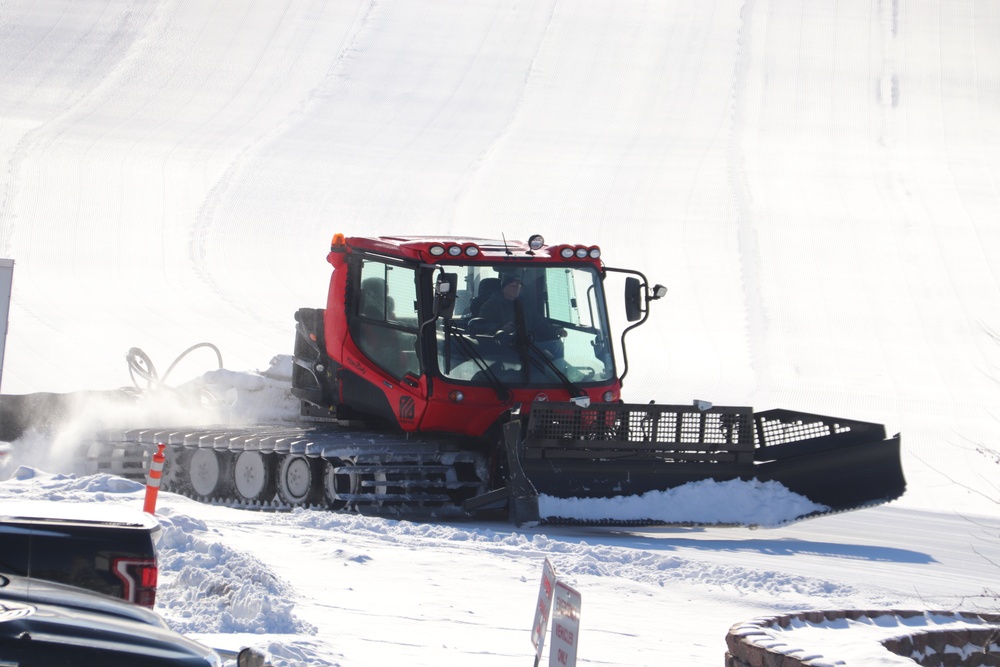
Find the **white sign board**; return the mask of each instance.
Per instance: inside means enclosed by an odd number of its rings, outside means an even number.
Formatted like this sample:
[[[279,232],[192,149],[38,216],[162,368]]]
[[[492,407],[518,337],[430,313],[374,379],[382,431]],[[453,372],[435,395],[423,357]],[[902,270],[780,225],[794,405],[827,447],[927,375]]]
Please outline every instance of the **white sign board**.
[[[554,612],[552,618],[552,636],[549,663],[550,667],[575,667],[576,663],[579,634],[579,625],[582,599],[578,592],[561,581],[557,581],[554,596]]]
[[[11,296],[12,280],[14,265],[14,261],[10,259],[0,259],[0,379],[2,379],[5,346],[6,342],[8,321]]]
[[[556,581],[555,571],[547,557],[544,563],[542,576],[532,629],[532,642],[536,650],[536,666],[541,657],[544,644]]]

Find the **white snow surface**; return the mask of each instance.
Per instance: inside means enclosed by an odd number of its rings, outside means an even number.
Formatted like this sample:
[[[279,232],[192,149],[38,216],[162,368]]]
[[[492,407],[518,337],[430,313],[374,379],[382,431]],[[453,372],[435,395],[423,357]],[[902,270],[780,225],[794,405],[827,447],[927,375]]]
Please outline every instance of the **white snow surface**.
[[[861,608],[887,611],[881,622],[797,623],[785,630],[777,627],[758,640],[785,653],[810,656],[821,664],[904,664],[877,641],[901,634],[958,627],[964,624],[933,614],[900,620],[891,613],[896,609],[996,611],[996,563],[1000,561],[1000,518],[889,507],[823,517],[776,529],[708,528],[613,529],[593,527],[540,527],[519,529],[493,522],[416,523],[306,510],[285,513],[251,512],[203,504],[164,492],[157,507],[163,531],[158,548],[161,578],[156,610],[176,629],[223,651],[251,645],[268,654],[274,665],[358,665],[523,664],[533,658],[530,630],[544,559],[551,560],[559,576],[583,594],[579,664],[603,665],[718,664],[725,651],[724,637],[731,626],[759,617],[813,609]],[[144,486],[108,475],[51,474],[22,466],[0,486],[0,497],[7,505],[25,501],[142,506]]]
[[[621,496],[609,499],[595,498],[562,498],[541,494],[539,498],[539,515],[544,518],[557,518],[591,522],[602,517],[623,522],[649,520],[671,523],[739,524],[749,526],[777,526],[795,518],[829,510],[827,506],[817,504],[776,482],[730,480],[721,482],[714,480],[703,480],[686,484],[664,491],[652,491],[636,496]]]
[[[1000,340],[1000,11],[992,0],[937,3],[754,0],[467,2],[238,2],[9,0],[0,6],[0,256],[16,261],[1,383],[3,393],[112,389],[129,383],[123,355],[138,345],[162,368],[195,343],[212,341],[225,356],[224,370],[202,349],[178,362],[169,382],[189,394],[207,389],[222,401],[192,415],[180,401],[152,401],[128,410],[83,398],[71,428],[54,437],[0,445],[0,500],[142,505],[142,487],[118,478],[81,474],[77,447],[98,425],[277,420],[297,409],[284,390],[297,307],[324,307],[329,266],[324,260],[332,234],[458,234],[600,245],[608,265],[636,268],[671,290],[630,338],[626,400],[781,407],[882,423],[901,434],[908,492],[892,505],[775,528],[527,528],[481,522],[413,523],[311,512],[247,512],[203,505],[166,493],[160,497],[162,583],[157,608],[172,626],[218,647],[261,646],[276,665],[528,664],[530,625],[544,558],[584,597],[578,661],[592,665],[721,664],[728,627],[754,617],[831,607],[995,610],[1000,536]],[[859,628],[830,627],[818,649],[805,631],[781,640],[844,664],[879,664],[853,651]],[[729,489],[723,502],[699,489],[686,500],[716,515],[745,509]],[[783,511],[775,496],[756,494],[761,511]]]

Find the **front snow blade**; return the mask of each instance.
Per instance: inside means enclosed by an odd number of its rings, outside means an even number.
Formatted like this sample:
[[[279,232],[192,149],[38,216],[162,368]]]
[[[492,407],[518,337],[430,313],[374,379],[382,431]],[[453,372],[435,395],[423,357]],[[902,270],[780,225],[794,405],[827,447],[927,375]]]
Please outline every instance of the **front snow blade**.
[[[899,459],[899,436],[887,439],[882,425],[781,410],[758,413],[747,407],[606,404],[581,408],[571,403],[534,403],[522,437],[519,428],[509,427],[506,433],[511,470],[510,500],[511,518],[516,524],[535,519],[551,523],[669,524],[692,525],[777,525],[819,514],[856,509],[889,501],[901,495],[906,487]]]
[[[900,461],[900,434],[888,439],[883,425],[782,410],[769,410],[755,415],[758,445],[755,455],[757,477],[762,480],[773,480],[816,503],[829,507],[828,512],[846,511],[888,502],[902,496],[906,485]]]

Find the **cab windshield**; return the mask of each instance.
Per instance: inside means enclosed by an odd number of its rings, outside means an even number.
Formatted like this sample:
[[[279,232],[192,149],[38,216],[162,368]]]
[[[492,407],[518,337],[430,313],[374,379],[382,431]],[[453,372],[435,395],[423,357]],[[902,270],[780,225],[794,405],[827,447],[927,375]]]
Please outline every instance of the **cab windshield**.
[[[487,385],[499,382],[506,386],[540,386],[570,383],[607,382],[616,376],[608,337],[607,316],[599,272],[590,265],[572,267],[504,264],[497,266],[449,266],[444,270],[457,276],[456,304],[452,318],[439,318],[436,323],[437,358],[440,374],[451,380]]]

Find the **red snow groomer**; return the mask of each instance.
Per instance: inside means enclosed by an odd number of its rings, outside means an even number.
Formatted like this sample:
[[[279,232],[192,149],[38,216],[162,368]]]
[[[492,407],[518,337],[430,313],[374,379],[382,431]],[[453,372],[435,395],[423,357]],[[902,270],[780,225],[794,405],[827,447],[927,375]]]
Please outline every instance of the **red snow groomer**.
[[[514,523],[575,521],[637,524],[714,522],[660,510],[683,485],[738,480],[778,483],[804,502],[786,520],[884,503],[904,493],[898,435],[888,439],[882,425],[782,410],[755,411],[746,407],[719,407],[698,401],[688,406],[621,403],[622,380],[628,370],[624,335],[647,320],[650,303],[666,294],[662,286],[651,287],[641,272],[605,267],[597,245],[546,243],[540,235],[521,242],[465,238],[336,236],[327,257],[333,268],[326,307],[297,310],[292,391],[302,402],[302,423],[249,429],[128,431],[116,438],[116,448],[167,442],[172,456],[163,486],[200,498],[248,507],[318,506],[392,517],[452,516],[505,508]],[[623,274],[626,327],[615,345],[604,287],[610,273]],[[618,515],[614,500],[632,496],[645,498],[648,515]],[[567,509],[575,498],[588,502],[583,516]]]

